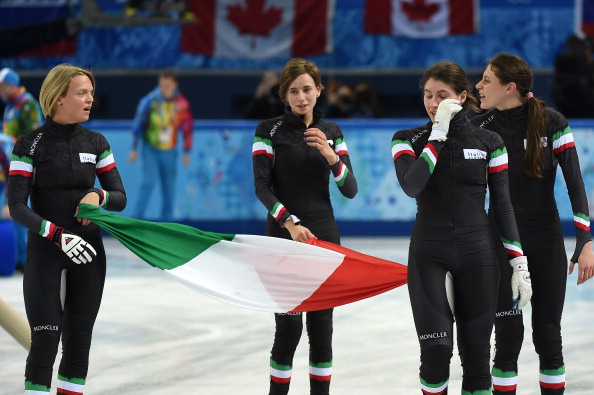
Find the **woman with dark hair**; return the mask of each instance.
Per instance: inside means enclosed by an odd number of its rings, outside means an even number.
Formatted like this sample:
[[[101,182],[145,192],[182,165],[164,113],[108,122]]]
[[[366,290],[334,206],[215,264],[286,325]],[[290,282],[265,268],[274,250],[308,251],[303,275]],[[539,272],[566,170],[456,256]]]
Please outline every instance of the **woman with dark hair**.
[[[458,347],[463,369],[462,394],[489,395],[491,387],[490,362],[490,339],[495,315],[498,281],[498,264],[485,205],[487,189],[502,233],[501,241],[507,252],[507,258],[517,277],[513,292],[519,295],[519,307],[526,305],[530,298],[531,290],[526,258],[523,254],[508,193],[507,154],[501,138],[493,132],[487,132],[469,123],[464,111],[476,107],[476,98],[469,94],[471,88],[465,73],[455,62],[440,62],[426,70],[420,84],[426,111],[430,119],[428,123],[419,127],[396,132],[392,140],[392,153],[398,180],[406,195],[416,198],[418,209],[410,241],[408,267],[408,286],[412,310],[421,350],[420,381],[423,394],[447,394],[454,339],[453,325],[456,321]]]
[[[322,90],[321,73],[316,64],[304,59],[296,58],[289,61],[281,71],[279,94],[284,103],[288,104],[284,115],[260,122],[256,129],[252,153],[256,195],[269,212],[265,235],[304,242],[313,237],[340,245],[340,235],[334,216],[329,194],[329,177],[332,175],[340,192],[347,198],[353,198],[357,192],[357,183],[352,170],[347,148],[341,129],[337,124],[321,120],[321,112],[314,108]],[[328,395],[332,370],[332,355],[333,309],[306,312],[306,325],[310,343],[309,366],[311,395]],[[293,357],[301,336],[303,325],[302,313],[275,314],[276,329],[270,362],[270,395],[288,394],[292,373]]]
[[[532,310],[533,343],[540,360],[540,386],[542,394],[563,394],[565,386],[565,366],[562,352],[561,319],[565,296],[567,275],[567,262],[560,219],[554,195],[554,189],[557,167],[561,166],[571,203],[576,233],[576,245],[569,268],[569,274],[573,272],[574,264],[579,263],[577,284],[581,284],[594,276],[594,255],[592,251],[588,205],[577,154],[571,130],[565,117],[531,94],[532,78],[530,67],[522,58],[506,53],[500,53],[490,60],[476,88],[480,94],[481,108],[493,110],[472,119],[474,124],[496,132],[502,137],[509,154],[510,194],[516,219],[525,251],[530,263],[533,287]],[[521,312],[514,309],[515,301],[509,289],[512,271],[502,263],[505,255],[499,250],[501,277],[495,327],[496,351],[493,370],[494,393],[516,394],[518,372],[517,362],[523,340],[524,326]]]

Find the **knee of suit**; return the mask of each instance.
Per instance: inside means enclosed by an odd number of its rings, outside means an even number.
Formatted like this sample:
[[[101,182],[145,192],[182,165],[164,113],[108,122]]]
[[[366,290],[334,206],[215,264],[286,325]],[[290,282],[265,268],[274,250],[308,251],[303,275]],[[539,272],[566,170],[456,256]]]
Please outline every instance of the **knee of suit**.
[[[54,363],[58,351],[58,347],[60,339],[60,333],[57,331],[48,331],[45,330],[41,331],[33,331],[31,347],[29,354],[28,362],[36,366],[43,367],[52,367]]]
[[[560,325],[555,324],[551,323],[552,324],[545,324],[537,325],[533,326],[533,339],[536,346],[539,343],[548,343],[557,341],[561,342],[561,330]]]
[[[294,337],[296,336],[300,337],[303,330],[302,314],[277,314],[275,319],[276,325],[276,332],[288,336]]]
[[[449,369],[450,363],[453,353],[453,348],[448,345],[436,345],[427,347],[421,349],[421,359],[420,374],[422,379],[429,383],[433,384],[443,382],[449,378]]]
[[[540,364],[542,369],[556,369],[563,365],[562,340],[559,326],[552,324],[547,325],[542,325],[533,328],[533,340],[535,349],[540,358]]]

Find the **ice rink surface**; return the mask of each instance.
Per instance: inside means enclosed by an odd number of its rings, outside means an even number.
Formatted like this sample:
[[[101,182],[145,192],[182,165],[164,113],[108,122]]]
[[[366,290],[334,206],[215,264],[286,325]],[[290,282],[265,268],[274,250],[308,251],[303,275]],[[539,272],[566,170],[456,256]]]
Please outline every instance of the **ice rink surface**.
[[[102,306],[95,327],[85,395],[125,394],[130,395],[264,395],[268,393],[268,364],[274,329],[273,314],[251,311],[228,305],[193,291],[162,272],[142,262],[112,238],[105,238],[108,257],[108,271]],[[334,370],[331,387],[332,395],[395,395],[420,393],[418,378],[419,352],[406,285],[372,298],[336,308],[334,314]],[[563,321],[563,333],[568,395],[594,394],[594,280],[577,287],[575,273],[569,277]],[[0,327],[0,395],[22,394],[24,365],[27,352]],[[344,237],[342,245],[364,253],[406,264],[409,238],[360,238]],[[519,395],[538,395],[538,361],[531,340],[531,327],[527,324],[524,345],[520,358]],[[290,395],[309,395],[307,337],[304,333],[295,357]],[[22,275],[16,274],[11,277],[0,277],[0,297],[21,314],[25,316],[22,294]],[[460,393],[461,377],[460,362],[456,351],[451,365],[450,394]],[[529,306],[524,310],[526,324],[530,321],[531,310]],[[573,249],[574,239],[565,239],[568,252]]]

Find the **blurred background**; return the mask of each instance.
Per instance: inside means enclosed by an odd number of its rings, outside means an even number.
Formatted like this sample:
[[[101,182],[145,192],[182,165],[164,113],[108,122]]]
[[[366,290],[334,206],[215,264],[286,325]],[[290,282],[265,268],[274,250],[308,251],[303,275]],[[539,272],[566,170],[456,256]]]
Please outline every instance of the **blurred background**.
[[[0,66],[15,69],[28,91],[37,97],[45,73],[56,64],[67,62],[93,70],[98,83],[91,119],[87,126],[106,135],[111,144],[128,193],[129,205],[123,215],[129,215],[137,198],[142,166],[127,162],[132,143],[131,123],[140,98],[156,87],[160,71],[172,68],[179,75],[179,88],[188,99],[195,122],[190,167],[179,165],[173,219],[208,230],[233,233],[262,233],[266,210],[255,197],[251,167],[251,143],[258,120],[272,117],[284,108],[275,93],[278,72],[291,57],[306,57],[320,65],[325,88],[318,106],[343,128],[360,191],[354,200],[343,199],[332,186],[335,210],[343,235],[407,235],[416,211],[414,200],[405,196],[397,184],[390,152],[390,139],[395,131],[427,122],[418,83],[424,69],[441,60],[451,60],[463,66],[473,83],[479,80],[487,60],[502,50],[522,57],[532,66],[535,77],[534,95],[562,111],[570,120],[579,152],[590,201],[594,201],[594,153],[594,64],[591,52],[594,17],[594,0],[185,0],[0,0]],[[559,207],[569,235],[573,232],[571,222],[572,214],[562,179],[557,190]],[[160,193],[153,193],[147,218],[159,220]]]

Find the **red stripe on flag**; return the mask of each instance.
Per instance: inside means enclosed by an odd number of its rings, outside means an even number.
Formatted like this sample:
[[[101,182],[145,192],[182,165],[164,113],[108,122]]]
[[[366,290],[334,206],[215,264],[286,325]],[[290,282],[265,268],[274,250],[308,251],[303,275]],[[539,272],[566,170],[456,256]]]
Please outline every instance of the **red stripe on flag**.
[[[407,280],[407,266],[401,264],[364,254],[329,242],[322,241],[316,238],[311,238],[307,243],[343,254],[345,257],[342,263],[313,294],[290,312],[300,312],[320,310],[342,305],[377,295],[406,284]]]
[[[594,36],[594,22],[583,22],[582,25],[582,32],[590,36]]]
[[[476,8],[475,0],[450,0],[449,19],[449,30],[450,34],[475,34],[477,21],[476,20]]]
[[[214,53],[215,31],[215,24],[216,0],[187,1],[188,10],[196,15],[197,20],[195,23],[185,24],[182,28],[181,40],[180,47],[182,52],[190,53],[203,54],[211,57]]]
[[[365,33],[376,34],[392,34],[392,23],[391,19],[392,11],[392,4],[391,0],[366,0],[364,7],[364,29]]]
[[[77,48],[77,41],[76,36],[72,38],[65,38],[59,41],[52,43],[42,45],[33,49],[22,51],[19,55],[19,57],[36,57],[59,56],[75,55]]]
[[[295,15],[293,23],[292,56],[296,57],[320,54],[326,52],[327,44],[328,14],[328,0],[299,0],[295,2]]]

